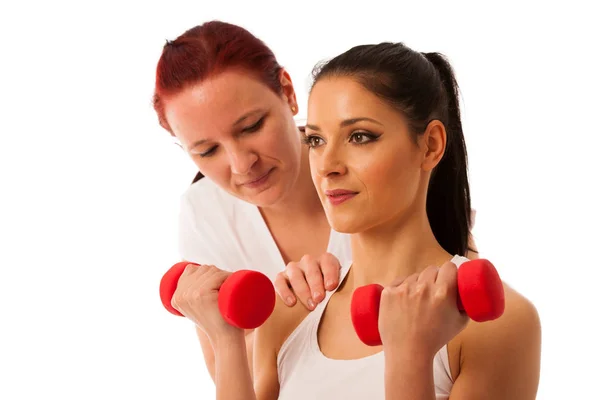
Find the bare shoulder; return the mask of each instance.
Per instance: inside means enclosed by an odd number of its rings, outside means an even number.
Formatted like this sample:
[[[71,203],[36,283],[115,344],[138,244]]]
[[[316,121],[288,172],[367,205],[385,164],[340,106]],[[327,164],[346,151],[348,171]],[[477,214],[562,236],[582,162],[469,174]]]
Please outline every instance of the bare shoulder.
[[[461,334],[461,346],[463,351],[470,346],[478,346],[482,343],[489,344],[500,340],[501,344],[515,346],[523,345],[529,342],[538,340],[541,332],[541,324],[537,309],[531,301],[511,287],[504,283],[505,299],[505,310],[503,315],[496,320],[482,323],[470,322],[466,329]]]
[[[504,283],[505,297],[505,310],[503,315],[496,320],[479,323],[471,321],[465,330],[454,339],[455,356],[453,373],[456,377],[455,390],[462,394],[474,395],[493,392],[497,398],[527,399],[534,398],[538,387],[541,355],[541,323],[537,309],[531,301]]]

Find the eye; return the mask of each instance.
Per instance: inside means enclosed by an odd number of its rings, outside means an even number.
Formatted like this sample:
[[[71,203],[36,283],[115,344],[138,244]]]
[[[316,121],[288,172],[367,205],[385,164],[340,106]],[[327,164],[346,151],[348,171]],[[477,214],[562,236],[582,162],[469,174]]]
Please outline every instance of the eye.
[[[263,125],[265,118],[263,115],[256,123],[242,129],[242,132],[246,133],[250,133],[258,131]]]
[[[323,140],[319,137],[314,135],[305,135],[307,136],[303,136],[302,140],[304,144],[308,145],[309,148],[314,148],[322,144]]]
[[[368,132],[360,131],[362,132],[354,132],[350,137],[350,141],[356,144],[366,144],[373,141],[377,140],[379,136]]]
[[[213,146],[208,150],[204,152],[197,154],[201,157],[208,157],[212,155],[216,151],[217,147],[218,146]]]

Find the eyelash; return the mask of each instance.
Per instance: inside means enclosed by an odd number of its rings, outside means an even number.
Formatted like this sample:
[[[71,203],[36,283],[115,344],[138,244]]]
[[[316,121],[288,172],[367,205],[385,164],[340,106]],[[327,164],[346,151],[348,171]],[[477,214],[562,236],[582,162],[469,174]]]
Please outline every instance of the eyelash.
[[[242,129],[242,133],[253,133],[259,130],[263,125],[266,116],[262,116],[257,122],[252,125]],[[214,146],[211,148],[204,153],[200,153],[199,156],[203,158],[211,156],[216,150],[218,146]]]
[[[373,142],[377,140],[380,136],[364,131],[353,132],[350,136],[350,141],[358,136],[363,136],[369,139],[365,142],[354,142],[354,144],[359,145],[365,145]],[[314,140],[323,140],[319,136],[315,135],[305,135],[302,139],[303,143],[307,145],[310,148],[314,148],[319,145],[312,144]]]

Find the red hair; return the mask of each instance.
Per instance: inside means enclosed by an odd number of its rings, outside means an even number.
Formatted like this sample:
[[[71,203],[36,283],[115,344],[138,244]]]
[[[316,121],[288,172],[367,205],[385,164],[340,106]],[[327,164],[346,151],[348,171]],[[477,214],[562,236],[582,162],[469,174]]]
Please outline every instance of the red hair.
[[[219,21],[211,21],[190,29],[185,32],[174,41],[167,41],[157,65],[155,88],[153,99],[153,105],[158,117],[160,125],[172,134],[172,131],[165,118],[164,105],[166,97],[177,93],[191,84],[198,83],[227,69],[231,68],[242,69],[254,75],[272,90],[279,95],[282,91],[280,80],[281,67],[268,46],[244,28],[231,24]]]

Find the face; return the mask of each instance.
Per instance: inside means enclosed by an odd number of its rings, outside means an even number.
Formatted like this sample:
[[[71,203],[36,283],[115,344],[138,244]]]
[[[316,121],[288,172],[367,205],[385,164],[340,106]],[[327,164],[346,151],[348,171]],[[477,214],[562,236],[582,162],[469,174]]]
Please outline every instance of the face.
[[[302,145],[297,127],[293,119],[292,105],[297,110],[295,94],[288,74],[284,72],[281,77],[284,92],[280,96],[249,74],[237,71],[226,71],[200,83],[189,87],[166,100],[165,109],[166,118],[174,134],[202,173],[232,195],[259,206],[273,205],[290,192],[299,175]]]
[[[324,207],[330,224],[335,230],[345,233],[358,233],[386,223],[396,223],[421,207],[424,213],[427,186],[430,173],[442,156],[445,145],[445,132],[439,120],[431,123],[424,134],[417,137],[416,141],[410,134],[407,122],[403,115],[351,78],[345,77],[320,79],[313,88],[309,100],[305,141],[310,148],[309,156],[312,178]]]

